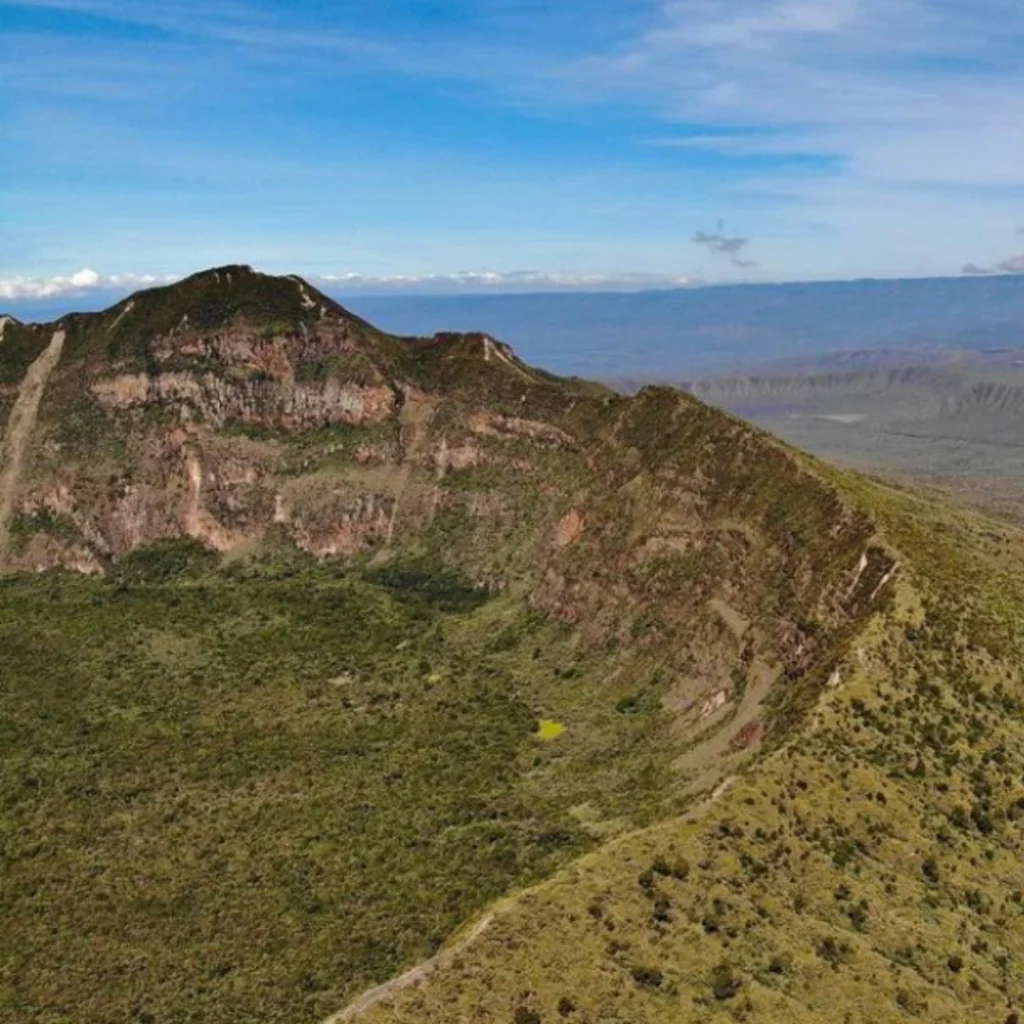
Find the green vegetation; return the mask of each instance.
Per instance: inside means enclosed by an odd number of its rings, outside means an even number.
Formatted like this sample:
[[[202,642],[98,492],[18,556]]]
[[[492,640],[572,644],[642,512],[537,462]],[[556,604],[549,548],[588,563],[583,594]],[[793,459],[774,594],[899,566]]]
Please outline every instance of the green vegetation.
[[[537,765],[535,700],[570,710],[575,699],[551,667],[576,661],[571,632],[447,576],[416,569],[380,569],[366,576],[300,559],[216,567],[216,558],[193,541],[169,541],[132,552],[99,581],[60,572],[0,581],[0,858],[4,866],[0,908],[0,1018],[28,1021],[94,1020],[317,1020],[356,992],[431,953],[471,913],[507,891],[545,876],[593,842],[566,809],[587,799],[611,814],[658,799],[655,775],[630,772],[629,736],[598,720],[575,756]],[[607,755],[620,747],[624,759],[610,766]]]
[[[0,386],[16,387],[22,380],[31,363],[43,352],[51,338],[52,332],[34,325],[26,325],[9,320],[4,327],[2,339],[2,359],[0,359]]]
[[[242,317],[259,326],[257,330],[265,340],[294,331],[296,324],[314,316],[293,280],[260,274],[245,265],[221,267],[193,275],[172,286],[145,290],[118,304],[107,313],[104,331],[94,331],[95,319],[84,315],[67,318],[69,359],[101,356],[113,362],[140,369],[152,369],[152,341],[159,336],[183,327],[182,314],[187,311],[189,329],[213,332]],[[308,286],[310,295],[334,309],[340,307]]]
[[[168,583],[174,580],[201,576],[216,566],[219,560],[216,554],[197,541],[190,538],[170,538],[131,551],[114,567],[113,578],[122,583],[133,584],[157,584]]]
[[[13,516],[10,526],[11,539],[16,551],[23,548],[31,537],[38,533],[46,534],[64,541],[75,540],[78,536],[78,528],[68,516],[54,513],[50,509],[43,508],[30,513]]]

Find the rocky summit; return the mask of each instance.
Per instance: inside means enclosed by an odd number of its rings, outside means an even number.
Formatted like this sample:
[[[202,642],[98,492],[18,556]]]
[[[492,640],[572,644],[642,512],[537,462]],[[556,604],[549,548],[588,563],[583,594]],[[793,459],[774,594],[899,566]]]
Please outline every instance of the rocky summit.
[[[400,339],[377,330],[301,280],[230,265],[44,326],[0,320],[0,737],[0,1018],[21,1021],[634,1021],[1013,1021],[1024,998],[1022,579],[1024,538],[1014,527],[906,489],[838,471],[677,389],[649,387],[632,396],[532,368],[486,333]]]

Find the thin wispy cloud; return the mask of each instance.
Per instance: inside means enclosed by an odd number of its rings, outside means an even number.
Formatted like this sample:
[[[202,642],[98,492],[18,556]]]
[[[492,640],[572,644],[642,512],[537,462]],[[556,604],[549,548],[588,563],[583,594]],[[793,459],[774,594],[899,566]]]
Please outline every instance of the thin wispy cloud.
[[[663,25],[644,34],[641,48],[635,55],[641,58],[645,49],[650,56],[660,51],[675,51],[678,47],[754,51],[765,51],[786,44],[795,38],[815,38],[847,31],[863,14],[862,0],[775,0],[768,2],[737,0],[727,5],[708,0],[670,0],[662,5]]]
[[[1008,63],[1008,39],[1024,39],[1024,11],[995,0],[982,0],[965,13],[965,6],[936,0],[742,0],[729,4],[690,0],[674,0],[661,6],[661,26],[639,36],[620,54],[595,61],[593,69],[607,84],[661,94],[664,118],[742,127],[743,133],[716,132],[679,140],[680,144],[739,154],[817,153],[840,162],[847,174],[895,182],[922,181],[969,185],[1024,179],[1020,164],[1007,170],[1000,157],[1021,151],[1020,138],[998,140],[1024,110],[1024,91],[1015,63]]]
[[[69,154],[85,152],[91,172],[125,180],[128,199],[136,165],[153,199],[202,227],[203,210],[190,213],[186,183],[203,178],[231,204],[257,178],[256,210],[292,208],[318,238],[332,218],[340,227],[374,209],[392,236],[421,226],[403,217],[430,145],[455,166],[446,203],[466,197],[500,221],[510,207],[502,193],[528,182],[532,203],[516,211],[519,223],[542,232],[566,213],[559,183],[596,168],[585,195],[597,217],[610,205],[636,204],[627,248],[620,223],[597,230],[581,211],[562,229],[565,237],[590,235],[596,248],[578,256],[581,265],[609,265],[624,253],[659,253],[647,273],[805,276],[958,271],[963,251],[979,252],[978,268],[998,267],[1005,222],[1024,221],[1024,75],[1024,7],[1012,0],[694,0],[595,0],[542,6],[531,0],[465,0],[455,10],[302,0],[287,6],[247,0],[213,4],[190,0],[0,0],[0,14],[32,12],[39,17],[10,24],[0,82],[9,101],[8,129],[28,176],[61,162],[67,190],[78,190]],[[670,222],[697,218],[727,208],[758,241],[758,263],[701,241],[708,265],[671,265]],[[501,241],[469,258],[491,264],[539,266],[535,251]],[[136,250],[84,252],[82,260],[129,265],[145,263],[142,240]],[[368,204],[365,197],[387,161],[410,172]],[[352,262],[398,271],[406,250],[395,247]],[[129,140],[104,169],[102,148],[88,143],[118,129]],[[452,233],[438,226],[433,250],[445,268],[467,259],[445,248]],[[100,184],[81,205],[110,217],[120,213]],[[346,207],[343,188],[331,193],[331,169],[359,185],[359,203]],[[85,230],[103,247],[101,216]],[[62,249],[54,227],[40,253]],[[676,183],[650,186],[650,168]],[[75,13],[76,31],[62,28],[61,13]],[[46,125],[75,126],[40,140]],[[29,207],[40,210],[54,204],[48,194]]]
[[[958,246],[995,247],[1002,223],[1024,210],[1024,80],[1019,71],[1024,42],[1024,7],[1001,0],[984,0],[967,6],[946,0],[743,0],[728,4],[694,0],[662,3],[658,24],[626,43],[618,53],[593,58],[580,68],[600,88],[627,91],[648,101],[666,124],[677,123],[685,130],[653,139],[658,148],[701,153],[750,169],[738,199],[779,211],[769,227],[774,235],[793,240],[774,244],[772,266],[829,239],[816,262],[834,267],[836,258],[874,273],[919,272],[921,268],[952,271]],[[802,162],[786,166],[786,157]]]
[[[644,273],[607,273],[549,272],[534,270],[502,272],[484,270],[459,272],[451,274],[403,275],[376,276],[357,273],[311,275],[310,280],[333,290],[354,293],[369,291],[454,293],[481,292],[594,291],[633,291],[685,287],[701,283],[692,277]]]

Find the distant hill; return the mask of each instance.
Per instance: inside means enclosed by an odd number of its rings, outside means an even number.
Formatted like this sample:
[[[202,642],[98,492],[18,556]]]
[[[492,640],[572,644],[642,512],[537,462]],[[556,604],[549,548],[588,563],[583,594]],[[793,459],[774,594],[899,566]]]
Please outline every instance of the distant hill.
[[[948,349],[925,352],[879,352],[862,351],[768,365],[763,373],[705,377],[680,382],[681,387],[706,401],[752,421],[808,451],[848,464],[923,478],[931,477],[1002,478],[1019,490],[1024,481],[1024,371],[1019,350],[973,351]]]
[[[988,278],[952,278],[722,286],[627,294],[567,294],[491,296],[350,298],[349,305],[385,329],[398,334],[420,334],[442,329],[484,330],[511,343],[529,361],[560,372],[612,380],[626,376],[667,379],[724,372],[751,372],[765,362],[868,349],[911,350],[1017,348],[1024,344],[1024,277],[1008,276]]]

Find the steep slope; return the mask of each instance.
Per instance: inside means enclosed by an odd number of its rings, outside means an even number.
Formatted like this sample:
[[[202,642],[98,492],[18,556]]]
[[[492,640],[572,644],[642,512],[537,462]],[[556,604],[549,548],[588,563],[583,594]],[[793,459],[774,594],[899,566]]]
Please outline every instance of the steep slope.
[[[48,346],[28,370],[19,390],[18,397],[11,410],[0,455],[0,564],[6,558],[9,544],[9,523],[16,498],[26,451],[30,442],[43,392],[49,377],[59,359],[66,333],[58,328],[54,333]]]
[[[554,1020],[705,1021],[1017,1021],[1024,994],[1024,956],[1021,777],[1024,770],[1021,662],[1023,534],[914,496],[848,480],[851,499],[869,504],[914,567],[904,564],[894,603],[875,615],[837,670],[801,731],[704,807],[610,843],[554,879],[498,908],[484,931],[420,987],[406,989],[358,1016],[363,1021]]]
[[[533,603],[600,635],[652,644],[703,617],[705,629],[720,632],[731,615],[707,610],[716,599],[753,627],[773,662],[815,647],[806,624],[832,625],[861,608],[863,595],[884,572],[885,555],[871,546],[872,524],[843,505],[816,473],[780,445],[670,389],[649,389],[631,400],[527,368],[505,347],[484,335],[446,335],[406,342],[380,334],[297,279],[268,278],[238,267],[202,273],[178,285],[139,294],[102,315],[66,317],[64,354],[41,400],[31,468],[27,467],[12,528],[18,541],[8,560],[15,569],[71,564],[99,569],[141,544],[185,534],[227,554],[285,540],[312,554],[392,558],[401,550],[457,568],[486,586],[528,594]],[[864,553],[871,563],[855,593],[846,593]]]
[[[589,849],[604,877],[628,878],[651,827],[698,835],[681,817],[720,793],[704,822],[750,791],[727,779],[771,777],[849,667],[903,584],[899,538],[880,531],[877,505],[849,482],[755,429],[671,388],[649,388],[632,398],[534,369],[486,334],[400,339],[380,333],[303,282],[227,266],[49,326],[4,329],[0,377],[12,405],[30,391],[38,415],[8,414],[6,444],[25,442],[12,495],[6,579],[0,589],[0,666],[7,759],[0,780],[4,920],[14,924],[0,940],[0,1004],[17,1020],[315,1020],[437,950],[448,934],[499,897],[550,876]],[[549,934],[522,899],[438,970],[416,1002],[371,1011],[451,1020],[458,991],[496,1018],[559,1011],[548,989],[520,998],[549,938],[578,943],[563,976],[620,1014],[685,1006],[619,948],[611,965],[576,926],[597,920],[602,943],[647,943],[633,921],[589,912],[570,876],[542,892],[565,892],[570,914]],[[518,957],[480,992],[456,977],[510,927]],[[668,853],[630,899],[658,900],[673,871]],[[32,372],[57,333],[64,346],[45,383]]]

